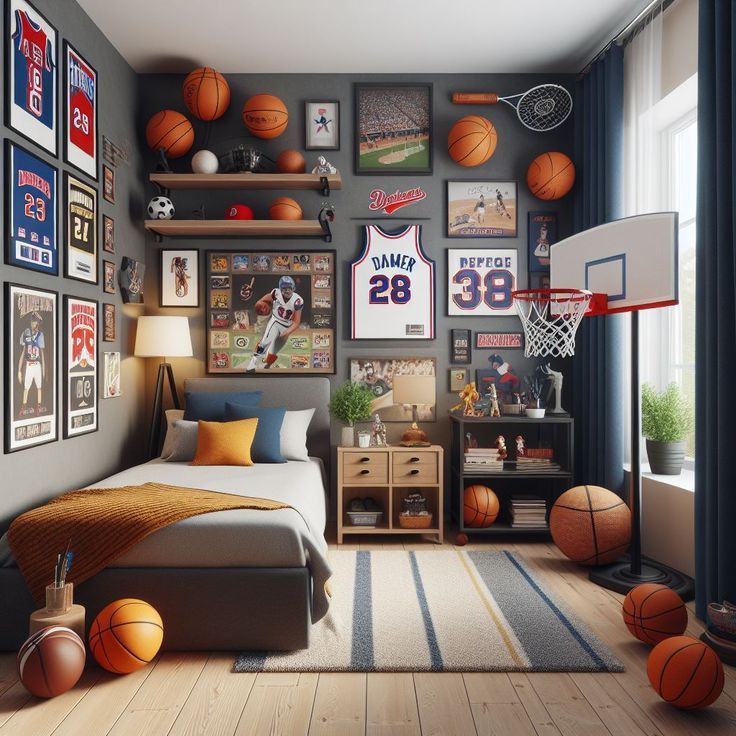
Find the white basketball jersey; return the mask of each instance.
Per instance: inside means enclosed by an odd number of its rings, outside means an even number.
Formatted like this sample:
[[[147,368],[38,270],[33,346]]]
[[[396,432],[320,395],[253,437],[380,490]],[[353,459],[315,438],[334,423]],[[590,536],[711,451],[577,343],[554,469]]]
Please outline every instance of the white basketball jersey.
[[[353,339],[435,339],[434,262],[424,255],[420,242],[421,226],[412,224],[397,233],[389,233],[374,225],[367,225],[364,234],[364,249],[357,261],[352,264],[352,300],[351,335]]]

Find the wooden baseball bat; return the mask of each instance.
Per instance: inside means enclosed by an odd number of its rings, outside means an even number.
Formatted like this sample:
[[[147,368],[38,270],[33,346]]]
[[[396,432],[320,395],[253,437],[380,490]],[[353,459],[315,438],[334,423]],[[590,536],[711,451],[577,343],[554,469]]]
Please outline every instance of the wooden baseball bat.
[[[452,102],[455,104],[494,104],[498,103],[499,99],[498,95],[494,93],[466,93],[456,92],[452,94]]]

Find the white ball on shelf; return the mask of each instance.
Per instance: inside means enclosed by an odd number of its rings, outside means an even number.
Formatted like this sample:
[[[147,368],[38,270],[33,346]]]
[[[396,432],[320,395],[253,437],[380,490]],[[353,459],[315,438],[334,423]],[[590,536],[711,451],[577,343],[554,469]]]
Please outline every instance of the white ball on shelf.
[[[149,202],[147,209],[148,214],[151,219],[172,219],[175,213],[175,209],[173,203],[169,198],[162,196],[157,196],[152,198]]]
[[[212,151],[202,149],[193,155],[192,162],[192,169],[194,173],[203,174],[213,174],[217,172],[219,167],[219,162],[218,158]]]

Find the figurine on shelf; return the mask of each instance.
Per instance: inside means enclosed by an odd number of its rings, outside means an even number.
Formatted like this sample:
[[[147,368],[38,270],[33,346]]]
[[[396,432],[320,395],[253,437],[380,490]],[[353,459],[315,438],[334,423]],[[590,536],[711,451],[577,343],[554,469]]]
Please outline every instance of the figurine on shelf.
[[[326,175],[333,174],[337,174],[338,172],[337,168],[327,161],[327,159],[321,155],[317,157],[317,162],[312,170],[312,174]]]
[[[458,395],[461,400],[458,404],[451,408],[451,413],[462,409],[462,414],[465,416],[477,416],[474,407],[480,396],[476,389],[475,382],[471,382],[466,385]]]
[[[508,455],[508,451],[506,445],[505,437],[503,435],[499,435],[496,440],[496,444],[497,454],[496,459],[502,461],[506,459]]]
[[[523,457],[525,454],[525,440],[522,435],[518,435],[515,439],[516,445],[516,451],[517,457]]]
[[[387,447],[386,432],[386,425],[382,422],[378,413],[375,413],[371,433],[371,446],[378,447]]]
[[[473,433],[467,432],[465,436],[465,449],[474,449],[478,448],[478,442]]]
[[[500,417],[501,415],[498,402],[498,398],[495,384],[490,384],[489,390],[490,400],[490,406],[489,415],[492,417]]]

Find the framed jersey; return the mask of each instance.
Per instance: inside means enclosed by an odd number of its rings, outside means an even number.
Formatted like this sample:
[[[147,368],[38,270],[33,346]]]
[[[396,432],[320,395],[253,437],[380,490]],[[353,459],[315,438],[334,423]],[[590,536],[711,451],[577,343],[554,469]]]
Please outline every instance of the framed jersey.
[[[7,13],[5,26],[6,64],[6,124],[17,132],[54,155],[57,155],[57,75],[58,63],[57,30],[26,0],[6,0]]]
[[[421,225],[409,225],[395,232],[388,232],[375,225],[366,225],[364,229],[364,245],[358,259],[352,263],[351,339],[435,339],[435,263],[425,255],[421,243]]]
[[[97,190],[66,172],[65,177],[65,277],[92,283],[98,283],[98,207]]]
[[[94,180],[98,180],[98,150],[97,91],[97,72],[74,48],[69,42],[65,40],[64,47],[65,76],[64,115],[65,139],[64,144],[64,157],[66,161]]]
[[[516,288],[518,256],[516,249],[448,249],[448,316],[504,316],[516,314],[513,304],[512,293]]]

